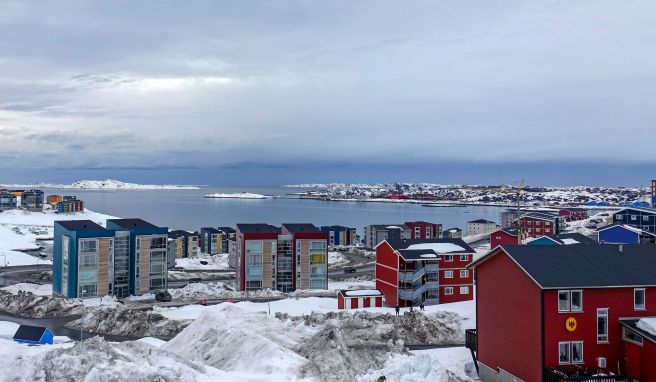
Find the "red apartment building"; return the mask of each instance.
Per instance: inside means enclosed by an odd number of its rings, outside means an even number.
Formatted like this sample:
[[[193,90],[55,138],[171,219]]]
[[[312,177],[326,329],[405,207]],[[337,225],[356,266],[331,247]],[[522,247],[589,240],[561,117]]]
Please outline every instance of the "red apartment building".
[[[518,229],[514,228],[504,228],[493,232],[490,235],[490,248],[493,249],[500,245],[519,245],[519,233]]]
[[[561,216],[564,216],[566,221],[574,221],[583,220],[588,218],[588,210],[583,208],[575,208],[570,207],[566,208],[560,209],[558,214]]]
[[[376,247],[376,266],[375,270],[376,286],[385,296],[385,304],[389,306],[398,305],[402,307],[417,306],[423,302],[428,305],[469,300],[473,299],[473,273],[465,267],[472,261],[474,250],[461,239],[428,239],[424,240],[400,239],[390,239],[382,242]]]
[[[239,290],[245,291],[249,290],[272,289],[289,292],[299,289],[327,289],[327,250],[328,234],[320,231],[317,227],[311,224],[294,224],[284,223],[280,228],[266,224],[237,224],[235,248],[236,252],[237,283]]]
[[[531,212],[523,215],[519,218],[514,220],[512,227],[514,228],[518,228],[524,233],[525,237],[532,237],[551,236],[559,234],[563,230],[565,218],[556,214],[537,212]]]
[[[656,357],[656,335],[641,329],[640,318],[656,315],[656,256],[651,245],[565,245],[523,246],[515,245],[498,247],[469,266],[476,271],[477,283],[476,294],[477,330],[467,334],[467,346],[476,352],[480,381],[485,382],[510,381],[539,382],[566,381],[564,374],[569,375],[580,372],[590,375],[601,373],[626,376],[644,382],[656,382],[656,369],[652,366]],[[628,377],[620,377],[612,381],[631,381]]]
[[[416,221],[414,222],[404,222],[405,230],[403,231],[407,231],[406,238],[415,239],[427,239],[440,238],[441,236],[442,224],[431,223],[423,221]]]

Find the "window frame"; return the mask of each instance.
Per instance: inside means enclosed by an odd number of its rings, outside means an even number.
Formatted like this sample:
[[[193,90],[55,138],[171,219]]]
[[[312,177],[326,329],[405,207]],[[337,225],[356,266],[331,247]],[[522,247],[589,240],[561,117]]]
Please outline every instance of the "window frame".
[[[469,286],[461,286],[459,291],[460,295],[468,295],[469,293]],[[464,289],[464,293],[463,291]]]
[[[609,308],[597,308],[597,344],[605,344],[609,343]],[[599,329],[600,331],[599,319],[603,317],[605,318],[605,333],[600,334]]]
[[[460,273],[460,278],[468,278],[469,276],[469,270],[466,269],[462,270],[461,268]],[[464,271],[464,275],[463,277],[463,273]]]
[[[448,278],[450,279],[453,278],[453,271],[451,270],[444,270],[444,277],[445,279]]]
[[[445,287],[444,289],[444,293],[445,297],[447,295],[453,295],[454,293],[454,291],[453,287]]]
[[[469,260],[469,255],[465,255],[467,254],[463,255],[460,255],[460,261],[463,261],[468,262]]]
[[[583,290],[578,289],[576,290],[570,290],[570,312],[577,312],[575,313],[583,312]],[[573,307],[573,294],[575,293],[579,293],[580,297],[580,306],[576,311]]]
[[[570,344],[571,349],[570,350],[570,354],[571,364],[583,364],[584,362],[584,341],[571,341]],[[577,361],[574,360],[574,346],[578,344],[580,344],[580,349],[579,360]]]
[[[569,292],[571,292],[568,290],[558,290],[558,295],[557,302],[558,312],[568,312],[570,311],[571,303],[571,297]],[[566,303],[567,307],[563,309],[561,309],[561,303],[560,305],[561,299],[561,294],[566,294],[567,296],[567,301]]]
[[[571,349],[570,342],[568,341],[564,341],[562,342],[558,342],[558,363],[559,365],[563,365],[570,364],[571,362]],[[567,360],[561,360],[561,350],[564,345],[567,352]]]
[[[634,288],[633,291],[633,300],[634,310],[637,311],[642,311],[646,310],[646,288]],[[639,291],[643,292],[642,293],[642,305],[640,308],[636,303],[636,296]]]

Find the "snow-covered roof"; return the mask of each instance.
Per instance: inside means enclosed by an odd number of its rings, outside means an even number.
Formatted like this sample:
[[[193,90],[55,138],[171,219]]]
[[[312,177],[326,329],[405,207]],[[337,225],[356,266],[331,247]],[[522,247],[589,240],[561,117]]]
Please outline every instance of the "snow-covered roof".
[[[447,253],[454,252],[465,251],[465,248],[455,244],[451,243],[420,243],[416,244],[412,244],[405,249],[414,250],[429,249],[434,251],[437,253]]]
[[[438,256],[435,254],[428,253],[420,255],[420,257],[425,258],[435,258]]]
[[[637,327],[651,334],[652,335],[656,336],[656,317],[648,317],[644,318],[641,318],[637,323]]]
[[[639,234],[645,234],[653,236],[656,236],[656,235],[653,234],[647,231],[634,227],[625,224],[621,224],[617,223],[619,224],[614,224],[607,226],[603,227],[597,231],[602,231],[613,228],[618,227],[620,227],[629,231]]]
[[[565,238],[560,240],[564,243],[562,244],[568,245],[575,244],[579,244],[579,242],[577,240],[569,238]]]
[[[382,294],[381,290],[375,289],[363,289],[359,290],[344,290],[340,291],[344,296],[349,297],[375,296],[381,296]]]

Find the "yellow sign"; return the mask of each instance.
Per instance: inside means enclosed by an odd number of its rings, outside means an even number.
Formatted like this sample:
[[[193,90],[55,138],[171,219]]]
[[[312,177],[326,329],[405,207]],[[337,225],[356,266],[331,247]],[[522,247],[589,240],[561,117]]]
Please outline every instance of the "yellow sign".
[[[577,320],[573,317],[568,317],[566,320],[565,324],[567,331],[572,332],[573,332],[576,330],[577,326]]]

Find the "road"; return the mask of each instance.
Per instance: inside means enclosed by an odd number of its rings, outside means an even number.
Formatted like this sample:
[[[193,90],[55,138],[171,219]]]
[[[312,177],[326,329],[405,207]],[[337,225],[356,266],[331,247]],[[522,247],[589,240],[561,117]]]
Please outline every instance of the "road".
[[[43,278],[45,272],[52,271],[52,265],[48,264],[40,264],[38,265],[12,266],[8,267],[0,267],[0,286],[5,286],[29,280],[37,282],[50,281]]]
[[[375,268],[375,260],[367,258],[351,252],[341,252],[344,257],[348,259],[348,263],[332,267],[329,267],[329,271],[328,275],[330,279],[339,280],[363,276],[373,276]],[[344,268],[348,267],[355,268],[356,272],[346,273],[344,272]]]

